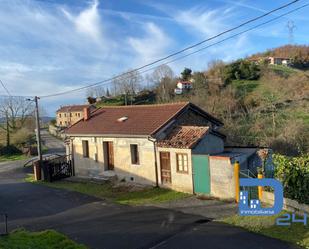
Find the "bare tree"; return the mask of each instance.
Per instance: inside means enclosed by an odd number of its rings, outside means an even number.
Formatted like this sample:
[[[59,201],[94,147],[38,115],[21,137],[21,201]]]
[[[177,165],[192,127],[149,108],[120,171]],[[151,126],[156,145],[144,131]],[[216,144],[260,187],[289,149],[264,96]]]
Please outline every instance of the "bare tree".
[[[29,117],[33,117],[34,111],[32,102],[28,102],[25,98],[19,97],[9,97],[1,99],[0,102],[0,118],[4,121],[0,123],[0,128],[5,131],[7,135],[6,140],[6,145],[9,146],[10,144],[10,134],[15,132],[19,129],[24,126],[26,122]]]
[[[87,89],[86,96],[86,97],[90,97],[95,98],[105,96],[106,94],[105,88],[102,86],[95,86],[97,87],[92,87]]]
[[[164,102],[169,101],[170,97],[170,93],[173,86],[171,86],[175,83],[173,82],[174,74],[172,70],[169,66],[165,65],[161,65],[155,69],[151,77],[152,82],[154,83],[157,88],[158,100]]]
[[[141,75],[138,71],[132,71],[130,70],[126,73],[125,73],[113,80],[114,92],[119,94],[124,94],[125,96],[125,103],[127,106],[128,102],[128,98],[130,95],[130,101],[132,105],[133,101],[133,97],[140,89],[140,85],[142,81],[143,77]]]

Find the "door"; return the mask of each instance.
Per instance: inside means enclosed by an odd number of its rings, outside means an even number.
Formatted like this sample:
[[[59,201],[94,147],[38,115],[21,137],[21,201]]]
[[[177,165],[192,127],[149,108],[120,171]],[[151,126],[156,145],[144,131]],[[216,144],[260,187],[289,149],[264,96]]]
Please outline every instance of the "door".
[[[162,184],[167,184],[171,183],[171,170],[170,157],[170,153],[168,152],[160,152],[160,157],[161,175],[161,180]]]
[[[113,142],[103,142],[104,157],[107,170],[113,170],[114,168],[114,157]]]
[[[193,174],[194,188],[194,192],[198,194],[210,194],[210,178],[209,163],[209,159],[207,155],[192,155]]]

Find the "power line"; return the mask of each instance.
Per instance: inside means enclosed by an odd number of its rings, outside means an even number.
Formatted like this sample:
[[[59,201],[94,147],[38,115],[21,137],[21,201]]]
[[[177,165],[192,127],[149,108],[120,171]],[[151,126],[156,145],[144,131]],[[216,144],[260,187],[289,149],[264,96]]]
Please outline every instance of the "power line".
[[[96,86],[106,82],[109,82],[127,74],[138,71],[145,68],[175,56],[196,47],[209,41],[219,37],[227,33],[231,32],[240,28],[250,23],[254,22],[271,14],[285,8],[294,4],[300,1],[301,0],[295,0],[293,1],[288,3],[272,10],[259,16],[242,23],[234,27],[224,31],[216,35],[199,42],[180,50],[164,57],[156,60],[152,62],[139,67],[124,73],[115,76],[95,83],[90,84],[85,86],[70,90],[57,93],[43,96],[39,96],[42,98],[45,98],[57,96],[81,90]]]

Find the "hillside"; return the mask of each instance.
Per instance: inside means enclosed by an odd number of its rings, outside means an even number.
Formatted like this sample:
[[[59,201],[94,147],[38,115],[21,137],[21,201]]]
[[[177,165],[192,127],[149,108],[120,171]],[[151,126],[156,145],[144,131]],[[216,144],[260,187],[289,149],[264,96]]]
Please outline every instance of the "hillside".
[[[169,79],[163,78],[154,85],[151,91],[144,91],[127,98],[127,104],[142,104],[183,101],[190,101],[200,106],[223,121],[225,125],[223,131],[227,136],[227,144],[243,146],[270,146],[277,152],[288,155],[296,155],[309,152],[309,71],[301,70],[292,67],[273,65],[257,64],[245,59],[226,64],[220,61],[212,63],[207,71],[190,73],[185,77],[193,79],[193,90],[182,95],[175,95],[174,90],[177,80],[182,77]],[[124,94],[98,103],[98,106],[107,105],[123,105],[125,101]],[[283,56],[289,46],[265,52],[264,55],[274,53],[277,56]],[[302,46],[303,51],[308,51],[308,47]]]

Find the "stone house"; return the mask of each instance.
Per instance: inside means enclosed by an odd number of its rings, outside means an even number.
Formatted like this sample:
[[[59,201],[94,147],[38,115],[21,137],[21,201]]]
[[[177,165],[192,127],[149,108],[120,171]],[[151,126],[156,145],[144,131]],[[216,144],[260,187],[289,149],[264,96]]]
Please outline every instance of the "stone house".
[[[94,110],[95,108],[94,106],[90,105],[71,105],[69,106],[61,106],[56,112],[56,125],[59,127],[67,127],[75,123],[84,117],[84,108],[90,108],[90,110]]]
[[[120,180],[169,188],[190,193],[211,193],[209,156],[224,152],[224,142],[225,136],[218,131],[223,123],[192,103],[187,103],[110,107],[104,107],[90,112],[86,112],[83,119],[66,129],[66,133],[69,143],[67,150],[73,155],[75,175],[82,177],[99,178],[114,175]]]

